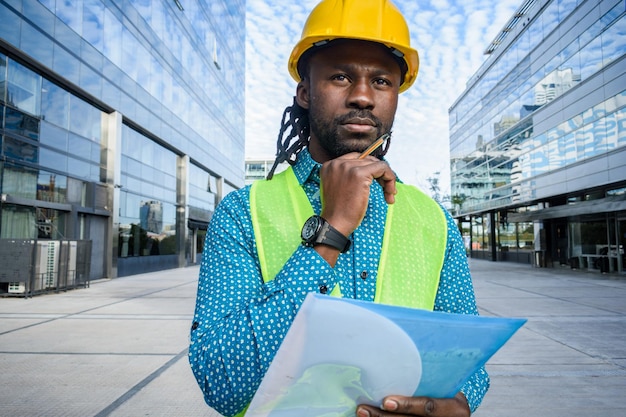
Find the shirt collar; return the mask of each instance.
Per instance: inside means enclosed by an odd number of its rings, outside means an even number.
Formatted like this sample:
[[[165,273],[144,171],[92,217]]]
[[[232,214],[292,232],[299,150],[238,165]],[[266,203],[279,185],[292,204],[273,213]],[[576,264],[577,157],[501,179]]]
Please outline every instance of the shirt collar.
[[[301,186],[309,179],[319,184],[319,171],[321,167],[321,164],[315,161],[310,154],[306,147],[298,153],[296,164],[293,166],[293,170]]]

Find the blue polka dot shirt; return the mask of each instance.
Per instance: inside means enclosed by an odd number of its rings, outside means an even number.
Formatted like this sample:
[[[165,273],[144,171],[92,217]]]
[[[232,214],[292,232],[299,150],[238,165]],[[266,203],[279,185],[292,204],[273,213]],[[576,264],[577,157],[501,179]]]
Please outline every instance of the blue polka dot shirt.
[[[251,400],[305,297],[310,292],[330,291],[339,283],[343,297],[373,301],[387,207],[381,186],[373,181],[367,212],[361,224],[353,233],[351,249],[341,255],[333,269],[314,249],[299,245],[274,280],[264,283],[261,273],[250,215],[249,186],[228,194],[217,207],[208,229],[200,272],[195,313],[191,331],[189,362],[207,403],[224,416],[232,416],[244,409]],[[445,211],[448,223],[447,251],[435,303],[434,310],[465,314],[478,314],[464,246],[460,235],[452,217]],[[319,214],[321,210],[319,191],[319,164],[314,161],[306,149],[299,154],[294,171],[311,202],[314,211]],[[473,412],[478,407],[489,386],[489,377],[482,367],[461,388]]]

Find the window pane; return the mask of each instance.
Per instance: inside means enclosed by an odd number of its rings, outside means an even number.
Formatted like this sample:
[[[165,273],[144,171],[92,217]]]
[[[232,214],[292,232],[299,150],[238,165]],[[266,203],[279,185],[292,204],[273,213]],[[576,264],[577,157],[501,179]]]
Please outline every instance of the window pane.
[[[100,143],[101,129],[101,112],[99,110],[75,96],[70,96],[70,131],[84,137]]]
[[[36,141],[39,140],[39,120],[35,117],[26,114],[18,110],[13,109],[9,107],[5,107],[5,113],[4,128],[9,132],[11,132],[17,135],[23,136]]]
[[[67,152],[68,148],[68,132],[64,129],[62,129],[54,125],[42,121],[41,130],[41,143],[49,146],[61,151]]]
[[[103,50],[104,27],[104,11],[105,7],[101,0],[84,0],[83,19],[83,38],[93,45],[97,49],[101,51]]]
[[[63,172],[67,172],[67,156],[43,147],[40,147],[40,164],[43,166]]]
[[[6,157],[29,162],[34,163],[38,163],[38,150],[37,146],[12,138],[8,136],[5,136],[3,142],[3,152]]]
[[[69,126],[68,122],[69,118],[69,101],[70,93],[53,83],[45,79],[44,78],[42,85],[42,98],[41,111],[42,119],[49,123],[52,123],[62,128],[67,129]]]
[[[5,165],[2,178],[2,187],[3,193],[24,198],[35,199],[37,190],[37,175],[36,171],[25,168],[17,167],[10,167]]]
[[[39,115],[39,107],[41,87],[41,77],[23,66],[9,59],[8,70],[7,95],[7,103],[34,115]]]

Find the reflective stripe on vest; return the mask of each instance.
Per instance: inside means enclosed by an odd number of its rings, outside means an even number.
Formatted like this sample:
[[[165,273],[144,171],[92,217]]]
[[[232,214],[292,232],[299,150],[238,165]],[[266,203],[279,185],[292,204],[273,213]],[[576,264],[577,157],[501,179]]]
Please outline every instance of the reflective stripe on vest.
[[[396,202],[388,206],[384,235],[377,277],[375,302],[394,305],[432,310],[439,283],[440,272],[444,261],[447,238],[447,223],[442,208],[433,200],[415,187],[397,183]],[[301,243],[300,231],[307,218],[314,214],[310,202],[290,166],[285,172],[275,175],[271,181],[263,180],[254,182],[250,191],[251,216],[263,278],[266,283],[274,278]]]

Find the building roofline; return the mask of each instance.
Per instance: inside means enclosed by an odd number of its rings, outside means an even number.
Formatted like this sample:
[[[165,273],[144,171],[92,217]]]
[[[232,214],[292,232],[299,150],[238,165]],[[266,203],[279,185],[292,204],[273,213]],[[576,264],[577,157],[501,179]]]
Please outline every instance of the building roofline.
[[[525,0],[524,2],[504,26],[496,37],[489,45],[484,52],[485,55],[489,55],[495,51],[502,43],[509,33],[513,31],[514,29],[524,16],[526,16],[536,1],[537,0]]]

